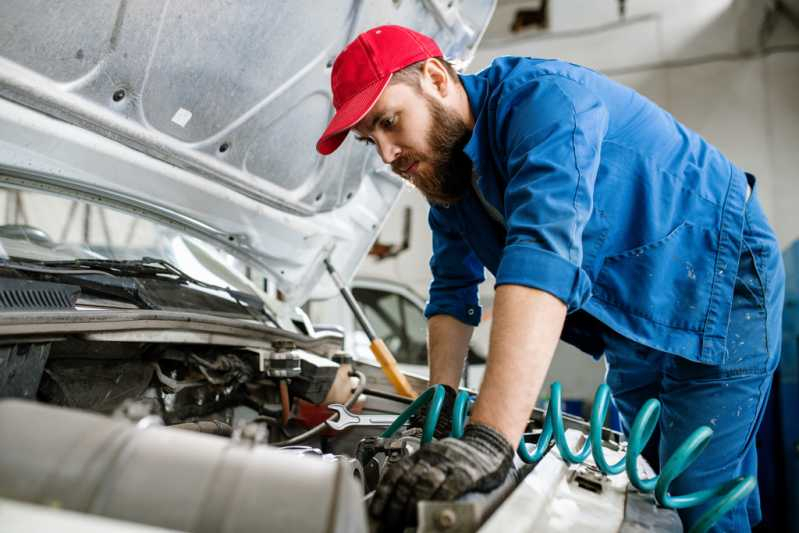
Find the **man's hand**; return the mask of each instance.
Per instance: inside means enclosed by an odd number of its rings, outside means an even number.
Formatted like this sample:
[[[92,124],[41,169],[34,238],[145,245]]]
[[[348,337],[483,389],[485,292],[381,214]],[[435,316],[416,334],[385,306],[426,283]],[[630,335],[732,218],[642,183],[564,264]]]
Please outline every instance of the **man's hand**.
[[[457,395],[456,390],[449,386],[441,384],[445,391],[445,395],[444,399],[434,434],[435,439],[443,439],[450,436],[452,425],[452,415],[455,399]],[[408,420],[409,429],[405,430],[404,434],[412,434],[421,437],[426,418],[429,411],[430,402],[427,402]]]
[[[370,507],[370,515],[382,522],[382,529],[387,531],[400,530],[407,526],[415,525],[417,520],[416,511],[417,502],[421,500],[453,500],[467,492],[487,492],[499,486],[507,476],[512,468],[514,452],[513,448],[501,434],[485,425],[470,424],[465,429],[463,439],[447,438],[427,444],[414,454],[404,458],[388,468],[377,488]]]

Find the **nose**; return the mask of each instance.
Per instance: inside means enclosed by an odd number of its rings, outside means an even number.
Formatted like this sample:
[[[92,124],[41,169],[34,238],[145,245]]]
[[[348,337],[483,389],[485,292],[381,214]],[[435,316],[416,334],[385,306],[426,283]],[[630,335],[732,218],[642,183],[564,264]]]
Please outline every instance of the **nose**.
[[[396,144],[392,143],[384,139],[377,141],[377,149],[380,156],[384,163],[390,164],[399,157],[401,150]]]

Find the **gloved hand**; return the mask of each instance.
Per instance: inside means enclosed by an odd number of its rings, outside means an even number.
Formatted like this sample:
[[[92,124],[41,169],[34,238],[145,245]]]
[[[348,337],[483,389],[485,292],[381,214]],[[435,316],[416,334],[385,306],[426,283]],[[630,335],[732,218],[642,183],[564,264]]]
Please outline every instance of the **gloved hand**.
[[[452,425],[452,415],[454,403],[457,394],[456,390],[449,386],[441,384],[445,390],[445,395],[444,399],[434,434],[434,439],[443,439],[450,436]],[[421,438],[422,432],[429,408],[431,402],[428,402],[415,413],[408,421],[408,428],[402,433],[405,435],[413,435]]]
[[[417,502],[421,500],[453,500],[468,492],[487,492],[496,488],[505,480],[513,465],[514,449],[501,434],[485,425],[468,424],[461,439],[447,438],[423,445],[420,450],[388,467],[376,490],[370,506],[370,514],[382,523],[383,531],[401,531],[404,527],[416,525],[417,518],[416,514]]]

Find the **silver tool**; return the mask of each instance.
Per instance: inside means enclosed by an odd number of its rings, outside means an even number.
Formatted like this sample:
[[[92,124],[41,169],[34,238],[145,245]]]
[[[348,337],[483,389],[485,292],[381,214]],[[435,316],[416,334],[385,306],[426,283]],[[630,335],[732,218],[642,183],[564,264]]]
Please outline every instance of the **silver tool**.
[[[327,422],[328,426],[337,431],[340,431],[349,427],[354,426],[388,427],[393,423],[398,415],[358,415],[351,413],[343,404],[330,404],[328,408],[338,413],[339,417],[335,420]]]

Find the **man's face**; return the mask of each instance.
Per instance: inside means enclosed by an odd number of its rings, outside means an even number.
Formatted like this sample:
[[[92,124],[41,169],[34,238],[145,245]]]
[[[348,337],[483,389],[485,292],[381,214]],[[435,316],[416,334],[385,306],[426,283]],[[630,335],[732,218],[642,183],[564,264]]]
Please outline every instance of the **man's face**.
[[[375,145],[383,161],[391,166],[395,173],[412,183],[432,203],[443,204],[455,202],[461,198],[471,178],[471,162],[462,150],[469,138],[471,133],[464,121],[453,110],[449,109],[433,95],[427,93],[423,87],[415,87],[401,82],[388,86],[370,111],[353,129],[357,139]]]

